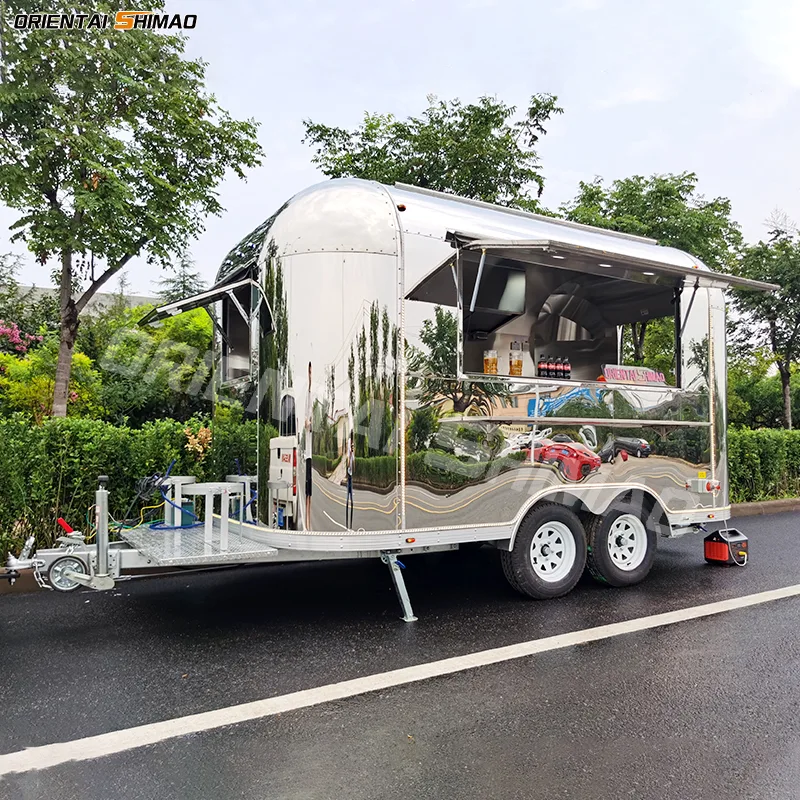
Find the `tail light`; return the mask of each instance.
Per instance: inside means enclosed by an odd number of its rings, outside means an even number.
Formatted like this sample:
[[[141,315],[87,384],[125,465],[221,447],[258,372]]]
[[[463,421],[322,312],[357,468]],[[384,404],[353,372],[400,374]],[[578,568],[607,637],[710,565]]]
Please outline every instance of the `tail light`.
[[[293,496],[296,496],[297,492],[297,450],[295,447],[293,450],[293,487]]]

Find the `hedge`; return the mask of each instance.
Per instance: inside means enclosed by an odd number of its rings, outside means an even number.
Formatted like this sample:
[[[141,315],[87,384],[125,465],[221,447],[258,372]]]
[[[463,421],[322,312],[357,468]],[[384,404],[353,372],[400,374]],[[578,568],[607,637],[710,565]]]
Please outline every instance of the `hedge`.
[[[728,429],[728,459],[731,502],[748,502],[800,496],[800,430],[764,429]]]
[[[0,419],[0,488],[0,557],[4,562],[6,550],[17,551],[26,536],[34,532],[38,547],[50,546],[60,531],[55,522],[60,515],[77,529],[84,529],[87,511],[93,503],[98,474],[109,475],[110,514],[117,519],[124,515],[135,495],[139,478],[165,471],[174,459],[173,474],[196,474],[199,480],[223,480],[226,475],[237,472],[237,460],[242,474],[256,469],[257,422],[231,419],[209,424],[212,436],[210,445],[202,457],[186,448],[187,441],[186,428],[196,432],[207,423],[201,419],[183,423],[168,419],[147,423],[136,429],[95,420],[75,418],[50,419],[35,427],[26,416],[20,414]],[[269,425],[264,435],[268,438],[277,434]]]
[[[243,474],[256,469],[257,422],[223,416],[210,423],[199,419],[184,423],[166,419],[131,428],[80,418],[50,419],[36,427],[22,414],[0,419],[0,560],[8,550],[17,551],[27,534],[35,532],[38,547],[49,546],[59,531],[54,520],[61,516],[80,530],[94,498],[97,475],[106,473],[110,478],[112,516],[122,517],[135,494],[138,478],[164,471],[175,458],[174,474],[196,474],[200,480],[219,480],[236,471],[236,459]],[[744,430],[730,429],[727,437],[731,502],[747,502],[800,495],[800,432],[774,429]],[[484,478],[487,463],[463,461],[448,453],[433,450],[408,454],[406,478],[445,489],[456,489]],[[355,481],[384,489],[396,483],[397,463],[395,455],[355,459]],[[186,426],[195,432],[208,423],[212,433],[211,444],[202,458],[187,448]],[[510,455],[491,464],[493,475],[514,468],[516,458]],[[267,425],[260,438],[264,457],[268,440],[278,433]],[[325,471],[331,473],[338,461],[325,459]]]

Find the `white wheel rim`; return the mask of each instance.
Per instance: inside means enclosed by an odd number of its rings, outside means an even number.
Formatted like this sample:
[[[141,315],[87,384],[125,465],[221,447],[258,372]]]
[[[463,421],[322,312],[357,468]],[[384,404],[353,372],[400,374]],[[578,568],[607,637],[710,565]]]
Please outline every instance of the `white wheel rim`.
[[[551,521],[540,526],[534,534],[531,542],[530,553],[531,563],[536,574],[540,579],[548,583],[553,583],[563,580],[570,572],[575,564],[576,556],[576,548],[573,533],[563,522]]]
[[[74,557],[65,557],[58,560],[51,568],[48,574],[49,579],[52,585],[58,589],[65,591],[70,590],[78,586],[77,582],[70,579],[63,573],[70,571],[80,573],[85,573],[86,569],[82,561]]]
[[[624,571],[631,571],[640,566],[644,559],[647,551],[647,534],[643,521],[633,514],[623,514],[616,518],[611,525],[607,539],[608,552],[614,565]]]

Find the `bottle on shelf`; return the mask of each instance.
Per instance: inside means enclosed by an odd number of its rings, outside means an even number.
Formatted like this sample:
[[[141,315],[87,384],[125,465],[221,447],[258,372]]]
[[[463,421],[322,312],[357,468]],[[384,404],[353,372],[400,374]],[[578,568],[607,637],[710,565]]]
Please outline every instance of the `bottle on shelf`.
[[[564,374],[564,378],[567,380],[571,380],[571,366],[569,358],[564,358],[563,362],[562,362]]]
[[[544,356],[540,355],[537,364],[537,377],[546,377],[545,372],[546,374],[546,360]]]
[[[555,361],[555,377],[559,379],[563,379],[564,373],[562,361],[560,357],[557,357]]]
[[[551,378],[555,378],[555,363],[552,355],[547,355],[546,373],[546,377]]]

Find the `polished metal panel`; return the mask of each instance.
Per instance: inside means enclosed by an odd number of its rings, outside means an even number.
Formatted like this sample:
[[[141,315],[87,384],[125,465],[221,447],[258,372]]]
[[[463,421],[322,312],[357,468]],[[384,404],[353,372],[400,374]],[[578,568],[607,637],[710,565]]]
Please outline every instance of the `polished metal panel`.
[[[643,240],[433,193],[354,180],[336,180],[302,191],[231,252],[220,271],[221,278],[252,268],[272,311],[274,332],[252,331],[249,376],[225,382],[217,369],[218,398],[237,399],[258,422],[259,519],[271,525],[266,488],[270,440],[284,415],[291,414],[297,453],[295,529],[271,533],[285,546],[320,550],[325,540],[346,548],[363,536],[373,541],[405,527],[405,534],[443,532],[442,543],[477,538],[508,539],[531,502],[546,496],[600,513],[616,497],[632,490],[658,498],[673,522],[703,519],[709,509],[722,519],[728,501],[724,454],[724,358],[724,311],[721,290],[684,287],[680,302],[680,386],[645,386],[598,381],[600,363],[620,363],[616,329],[630,313],[599,266],[581,289],[569,275],[585,275],[576,254],[571,264],[558,265],[555,251],[517,271],[505,254],[487,254],[480,286],[476,290],[479,255],[454,250],[447,236],[454,231],[471,238],[558,240],[570,248],[587,248],[624,260],[647,260],[707,274],[707,269],[690,255]],[[674,276],[639,281],[637,315],[645,304],[651,317],[672,313]],[[502,362],[513,341],[526,341],[522,378],[480,375],[484,349],[496,349]],[[559,346],[574,359],[572,382],[534,377],[536,359],[543,349]],[[351,432],[355,449],[353,531],[346,531],[347,455]],[[311,427],[311,515],[306,520],[306,446]],[[724,491],[697,492],[697,479],[705,472],[721,482]],[[474,293],[477,306],[470,320],[468,307]],[[312,365],[309,404],[308,362]]]
[[[710,340],[713,344],[711,363],[711,390],[708,394],[709,398],[713,399],[712,432],[715,449],[714,478],[721,483],[721,488],[716,497],[716,502],[719,507],[729,507],[729,482],[727,464],[727,446],[726,442],[727,416],[726,400],[727,396],[725,296],[721,290],[710,290],[709,295],[710,312],[709,316],[711,325]]]
[[[293,389],[297,406],[299,443],[304,456],[299,465],[298,498],[303,526],[317,531],[346,527],[347,484],[346,463],[351,434],[355,450],[355,473],[353,479],[353,527],[373,530],[398,528],[396,384],[397,299],[396,256],[387,254],[328,252],[292,255],[281,259],[286,278],[288,334],[288,385]],[[309,425],[314,463],[310,525],[305,520],[306,479]],[[309,389],[309,363],[312,369]]]

